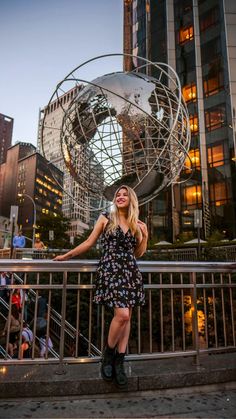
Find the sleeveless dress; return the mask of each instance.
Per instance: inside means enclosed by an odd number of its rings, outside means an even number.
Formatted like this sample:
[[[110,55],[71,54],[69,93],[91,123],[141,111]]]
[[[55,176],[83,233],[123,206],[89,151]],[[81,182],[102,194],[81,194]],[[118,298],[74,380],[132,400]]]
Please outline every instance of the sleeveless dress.
[[[98,266],[95,284],[95,293],[94,302],[98,304],[104,304],[110,307],[125,308],[145,304],[145,299],[142,276],[138,268],[134,252],[136,244],[136,238],[131,234],[130,228],[125,234],[120,226],[113,232],[109,232],[106,227],[101,238],[101,243],[103,248],[103,252]],[[104,216],[109,219],[108,213],[103,213]]]

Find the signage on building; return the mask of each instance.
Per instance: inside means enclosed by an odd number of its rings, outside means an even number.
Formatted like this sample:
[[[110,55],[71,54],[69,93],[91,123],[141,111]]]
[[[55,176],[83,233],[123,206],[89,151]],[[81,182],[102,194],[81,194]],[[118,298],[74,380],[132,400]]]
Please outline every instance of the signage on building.
[[[202,228],[202,210],[197,209],[195,210],[194,211],[194,227],[197,228]]]
[[[50,241],[54,240],[54,231],[53,230],[49,230],[49,239]]]
[[[16,224],[18,220],[18,206],[11,206],[10,216],[10,220],[12,223],[13,219]]]

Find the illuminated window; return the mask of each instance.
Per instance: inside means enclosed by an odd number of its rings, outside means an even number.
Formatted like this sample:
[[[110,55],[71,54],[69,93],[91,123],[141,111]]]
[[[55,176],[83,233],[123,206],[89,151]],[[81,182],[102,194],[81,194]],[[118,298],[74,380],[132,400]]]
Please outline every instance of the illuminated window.
[[[201,202],[201,187],[200,185],[196,185],[194,186],[190,186],[185,188],[184,191],[184,196],[185,204],[190,205],[192,205],[197,204]]]
[[[226,183],[222,182],[218,182],[220,183],[211,184],[210,187],[210,200],[215,203],[215,206],[220,206],[224,204],[228,197]]]
[[[184,98],[186,102],[193,101],[195,101],[197,96],[196,84],[192,84],[184,87],[183,86],[182,93]]]
[[[179,43],[182,44],[186,42],[191,41],[193,38],[193,26],[189,26],[191,27],[185,28],[186,29],[181,28],[179,34]]]
[[[218,145],[211,147],[208,148],[208,163],[210,166],[211,167],[216,167],[224,165],[224,157],[223,144],[219,144],[221,145]]]
[[[198,117],[196,116],[190,116],[189,120],[190,122],[190,128],[191,132],[193,135],[197,133],[198,133]]]
[[[212,77],[205,80],[204,81],[204,93],[206,97],[210,96],[217,93],[218,92],[224,87],[223,76],[223,71],[222,73],[221,71]]]
[[[200,170],[200,156],[199,149],[193,149],[189,151],[189,155],[190,159],[189,161],[189,158],[186,159],[185,164],[186,172],[190,172],[191,168],[192,168],[196,170]],[[190,161],[191,160],[191,163]]]
[[[218,105],[217,107],[211,108],[205,112],[205,118],[207,132],[221,127],[225,125],[226,123],[226,114],[225,105]]]

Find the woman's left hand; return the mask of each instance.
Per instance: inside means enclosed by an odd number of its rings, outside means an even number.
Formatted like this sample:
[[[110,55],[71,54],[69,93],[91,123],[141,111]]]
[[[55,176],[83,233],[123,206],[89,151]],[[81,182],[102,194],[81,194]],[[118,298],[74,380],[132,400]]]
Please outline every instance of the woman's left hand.
[[[141,221],[139,219],[138,221],[138,227],[140,228],[143,238],[147,239],[148,238],[148,234],[147,225]]]

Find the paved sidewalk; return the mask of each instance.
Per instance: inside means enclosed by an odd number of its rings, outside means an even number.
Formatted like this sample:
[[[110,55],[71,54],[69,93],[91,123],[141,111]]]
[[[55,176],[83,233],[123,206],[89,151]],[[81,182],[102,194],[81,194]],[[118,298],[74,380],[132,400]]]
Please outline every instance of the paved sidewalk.
[[[209,418],[222,419],[227,418],[236,419],[236,352],[225,354],[201,355],[199,366],[195,365],[193,358],[187,357],[139,361],[126,361],[125,366],[128,376],[128,387],[127,391],[117,389],[114,383],[107,383],[100,377],[100,363],[94,363],[85,364],[79,363],[64,365],[64,374],[59,374],[59,366],[54,364],[8,365],[2,369],[0,376],[0,419],[9,419],[41,418],[48,419],[104,418],[108,419],[117,418],[121,419],[128,418],[173,418],[184,419]]]
[[[107,383],[101,377],[99,363],[91,363],[87,364],[83,363],[68,364],[64,366],[64,374],[58,374],[60,367],[56,364],[7,365],[6,361],[6,369],[4,374],[0,374],[0,399],[20,397],[35,397],[35,395],[43,397],[66,396],[70,397],[77,396],[90,396],[102,394],[119,393],[123,391],[116,388],[115,383]],[[150,391],[182,387],[188,387],[200,385],[208,385],[236,381],[236,352],[226,354],[204,355],[200,356],[200,366],[195,365],[193,357],[187,357],[139,361],[126,361],[125,366],[128,377],[128,392],[143,391]]]
[[[7,400],[0,403],[0,419],[9,419],[42,418],[47,419],[104,418],[131,418],[135,419],[148,418],[155,418],[162,419],[175,418],[182,419],[187,418],[191,419],[204,418],[224,419],[226,418],[235,419],[236,415],[236,383],[230,385],[206,386],[193,388],[173,390],[166,390],[150,392],[111,394],[105,397],[90,398],[86,397],[75,398],[59,398],[47,399],[49,398],[30,400]]]

